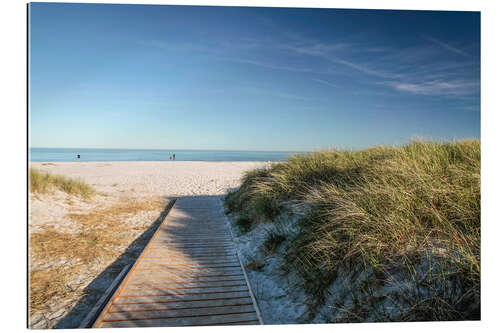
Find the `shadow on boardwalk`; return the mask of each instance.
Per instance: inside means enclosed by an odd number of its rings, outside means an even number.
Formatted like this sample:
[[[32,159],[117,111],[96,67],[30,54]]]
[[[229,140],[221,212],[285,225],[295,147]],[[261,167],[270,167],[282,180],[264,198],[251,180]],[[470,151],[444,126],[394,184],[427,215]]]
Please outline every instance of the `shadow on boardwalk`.
[[[167,212],[168,202],[163,211],[148,229],[132,242],[122,254],[102,272],[84,289],[84,295],[77,303],[68,314],[65,315],[53,328],[77,328],[88,313],[100,298],[104,292],[116,277],[127,264],[133,264],[137,259],[157,229],[161,224],[166,216]],[[182,198],[187,200],[206,199],[211,198],[220,200],[223,196],[192,196]]]
[[[261,321],[234,245],[228,221],[224,214],[220,197],[214,196],[180,198],[170,212],[166,220],[149,244],[145,253],[123,283],[120,291],[105,310],[97,322],[95,327],[156,327],[179,326],[234,325],[258,325]]]

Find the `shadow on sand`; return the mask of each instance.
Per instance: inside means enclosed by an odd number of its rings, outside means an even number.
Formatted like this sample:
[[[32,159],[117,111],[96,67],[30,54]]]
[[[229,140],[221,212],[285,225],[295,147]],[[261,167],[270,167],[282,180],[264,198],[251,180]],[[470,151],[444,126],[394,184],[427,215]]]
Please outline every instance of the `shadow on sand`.
[[[127,264],[133,264],[137,259],[144,248],[166,216],[168,211],[167,209],[171,198],[166,198],[169,202],[167,202],[163,211],[147,230],[146,230],[129,245],[121,255],[102,272],[84,289],[84,295],[72,309],[69,313],[64,316],[53,328],[77,328],[85,317],[115,278]]]

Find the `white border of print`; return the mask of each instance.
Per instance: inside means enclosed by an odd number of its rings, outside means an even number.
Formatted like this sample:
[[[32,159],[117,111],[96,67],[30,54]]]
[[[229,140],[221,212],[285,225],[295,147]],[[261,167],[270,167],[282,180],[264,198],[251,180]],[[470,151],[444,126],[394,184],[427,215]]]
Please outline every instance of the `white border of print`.
[[[253,326],[236,328],[243,333],[263,330],[269,332],[276,330],[298,332],[307,329],[323,332],[334,330],[338,332],[359,332],[364,331],[389,333],[394,332],[435,332],[452,330],[457,332],[485,331],[499,325],[497,307],[499,292],[497,279],[499,271],[497,257],[498,249],[499,221],[497,192],[500,187],[498,155],[500,109],[496,79],[500,77],[499,68],[499,43],[494,31],[500,31],[500,18],[498,1],[445,0],[422,0],[416,1],[370,0],[294,0],[211,0],[143,1],[137,0],[99,1],[79,1],[79,2],[108,3],[200,5],[351,8],[432,10],[464,10],[481,11],[482,29],[482,103],[481,112],[482,178],[482,320],[478,322],[445,322],[370,324],[302,325],[268,326],[257,328]],[[27,161],[26,148],[26,2],[21,0],[5,0],[0,3],[2,16],[0,23],[3,48],[1,66],[2,118],[0,132],[2,166],[0,199],[3,231],[1,235],[2,267],[1,285],[3,289],[1,307],[3,329],[9,332],[26,330],[27,271],[26,266],[26,220],[27,216],[26,203],[26,165]],[[233,332],[235,327],[202,327],[196,328],[168,329],[174,332],[206,331],[211,332]],[[153,328],[146,332],[164,332],[163,328]],[[110,329],[105,332],[123,332],[122,330]],[[144,328],[131,331],[146,331]],[[52,0],[51,2],[72,2]]]

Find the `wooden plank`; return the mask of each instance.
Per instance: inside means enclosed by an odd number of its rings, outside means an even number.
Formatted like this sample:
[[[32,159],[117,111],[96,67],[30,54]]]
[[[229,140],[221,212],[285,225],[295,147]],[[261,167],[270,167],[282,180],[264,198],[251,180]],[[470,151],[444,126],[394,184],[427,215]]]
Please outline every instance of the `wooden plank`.
[[[178,309],[193,308],[208,308],[225,306],[246,305],[253,305],[252,301],[250,297],[241,297],[241,298],[210,300],[208,301],[204,300],[180,302],[162,303],[152,303],[130,304],[113,304],[111,308],[109,309],[109,313],[124,311],[141,311],[164,310]]]
[[[177,272],[178,271],[194,271],[213,272],[240,271],[242,268],[238,265],[232,265],[208,266],[197,266],[181,265],[161,264],[151,265],[153,264],[146,265],[142,264],[136,268],[136,272],[144,271],[161,272],[165,270]]]
[[[173,235],[169,234],[170,235],[160,236],[158,237],[158,241],[162,241],[170,243],[179,242],[196,242],[217,241],[221,241],[232,242],[231,238],[226,236],[212,236],[214,237],[206,236],[202,236],[204,237],[199,236],[193,237],[195,236],[180,236],[174,237]]]
[[[226,325],[261,324],[262,322],[242,264],[235,246],[230,228],[225,222],[220,205],[213,199],[187,200],[182,199],[176,201],[168,216],[158,229],[136,262],[95,323],[93,327],[128,327]]]
[[[162,249],[154,248],[149,251],[149,253],[161,253],[165,255],[174,254],[182,254],[187,256],[194,255],[205,255],[210,254],[214,255],[225,254],[234,254],[237,252],[233,249],[217,249],[213,250],[195,249],[185,249],[181,251],[173,249]]]
[[[203,266],[209,265],[211,263],[215,264],[240,263],[237,259],[236,253],[231,255],[225,255],[221,257],[215,256],[202,256],[197,258],[184,256],[170,256],[166,257],[159,255],[153,256],[149,256],[144,258],[141,264],[147,265],[152,264],[165,263],[163,264],[180,265]]]
[[[214,230],[212,228],[199,226],[200,227],[194,227],[191,229],[177,230],[173,230],[171,231],[165,230],[163,234],[172,237],[182,237],[189,238],[194,235],[192,234],[197,232],[200,233],[204,233],[204,234],[201,238],[205,237],[206,238],[210,238],[210,235],[213,235],[214,237],[218,237],[222,238],[227,236],[228,235],[226,231],[222,229],[218,229]]]
[[[221,297],[213,296],[212,298],[196,299],[185,299],[181,298],[174,300],[153,300],[147,299],[133,300],[122,300],[122,302],[115,302],[111,305],[127,305],[150,304],[181,304],[179,303],[185,304],[189,304],[193,302],[216,302],[224,300],[250,299],[252,298],[248,295],[246,296],[225,297]]]
[[[171,279],[167,280],[163,279],[155,279],[151,278],[143,279],[136,279],[132,278],[127,285],[134,285],[148,283],[158,284],[162,284],[168,283],[172,284],[187,283],[185,284],[198,283],[218,282],[225,281],[239,281],[245,278],[240,275],[233,276],[224,278],[198,277],[190,279],[178,279],[180,280]]]
[[[193,245],[183,246],[176,244],[172,244],[167,241],[160,241],[152,243],[152,249],[156,250],[160,249],[161,250],[165,250],[167,249],[171,251],[175,251],[181,253],[185,253],[185,251],[192,249],[202,249],[205,251],[220,250],[220,249],[229,247],[234,250],[234,246],[225,244],[209,244],[211,245],[197,244]]]
[[[162,295],[176,295],[199,294],[217,293],[228,292],[232,292],[245,290],[246,292],[248,289],[245,283],[232,286],[221,286],[199,287],[170,288],[166,287],[160,288],[147,288],[125,289],[121,292],[120,296],[128,296],[148,294]]]
[[[162,272],[137,272],[134,275],[134,279],[172,279],[177,280],[188,279],[211,278],[224,277],[230,277],[241,276],[241,272],[198,272],[200,273],[181,271],[183,272],[164,271]]]
[[[225,314],[246,313],[254,313],[253,304],[248,305],[240,305],[224,306],[200,308],[171,309],[165,310],[135,311],[111,312],[106,317],[106,321],[125,320],[138,320],[161,319],[186,317],[190,317],[213,316]]]
[[[248,291],[242,291],[240,292],[223,292],[208,294],[182,295],[172,295],[150,296],[137,296],[123,297],[119,296],[114,300],[113,304],[134,303],[148,303],[155,302],[159,303],[170,302],[177,302],[199,300],[225,299],[237,297],[249,297],[250,295]]]
[[[149,281],[157,283],[158,282],[164,283],[168,281],[172,283],[183,283],[181,282],[190,283],[198,282],[219,281],[225,281],[240,280],[245,278],[241,274],[237,274],[212,276],[199,276],[193,275],[189,276],[185,275],[177,274],[168,277],[168,279],[165,279],[165,276],[161,277],[148,277],[144,278],[134,277],[134,276],[129,280],[131,284],[149,282]]]
[[[222,256],[205,255],[203,256],[196,256],[198,257],[190,256],[189,257],[183,256],[162,256],[161,254],[151,255],[145,256],[143,260],[145,262],[155,262],[188,263],[197,263],[201,264],[207,262],[215,262],[232,261],[237,260],[236,253],[228,255]]]
[[[138,269],[153,268],[170,268],[200,269],[212,268],[231,267],[239,267],[237,261],[228,261],[210,262],[206,262],[203,264],[199,263],[181,262],[171,262],[159,261],[161,262],[156,261],[150,262],[152,261],[146,261],[148,262],[143,261],[138,267]]]
[[[156,282],[152,281],[151,282],[147,281],[138,283],[134,283],[131,281],[125,286],[123,290],[132,290],[144,288],[197,288],[214,287],[225,286],[246,285],[246,281],[242,278],[237,280],[208,281],[186,282],[177,282],[177,283],[170,281],[165,282],[161,281]]]
[[[170,241],[167,243],[171,246],[191,246],[200,245],[204,246],[223,245],[228,245],[233,246],[233,244],[231,240],[225,240],[219,241],[211,239],[204,241],[192,241],[186,240],[181,242],[177,241]]]
[[[191,326],[220,325],[220,324],[244,321],[255,321],[258,319],[254,311],[250,313],[232,314],[211,315],[192,317],[166,318],[145,320],[126,320],[110,322],[104,321],[100,327],[152,327]]]

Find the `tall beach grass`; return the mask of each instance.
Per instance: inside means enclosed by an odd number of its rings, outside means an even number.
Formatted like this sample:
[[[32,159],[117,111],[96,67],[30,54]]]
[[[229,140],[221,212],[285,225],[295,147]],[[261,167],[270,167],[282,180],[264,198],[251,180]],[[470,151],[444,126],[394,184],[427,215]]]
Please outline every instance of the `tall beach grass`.
[[[40,171],[34,168],[30,168],[29,173],[29,186],[30,192],[37,193],[45,193],[51,190],[56,189],[73,195],[77,195],[87,199],[96,193],[94,189],[83,181],[78,179],[74,179],[58,175],[52,175],[46,172]]]
[[[406,321],[480,319],[480,142],[474,139],[446,143],[415,141],[401,147],[381,146],[359,151],[325,150],[291,157],[288,161],[248,172],[244,177],[240,189],[227,195],[225,201],[226,211],[244,217],[246,231],[262,221],[272,221],[279,215],[299,215],[300,234],[288,240],[286,255],[288,269],[295,269],[302,277],[304,290],[311,296],[311,311],[336,298],[328,297],[328,288],[336,283],[342,274],[351,276],[349,303],[325,304],[331,307],[337,321],[383,321],[402,320]]]

